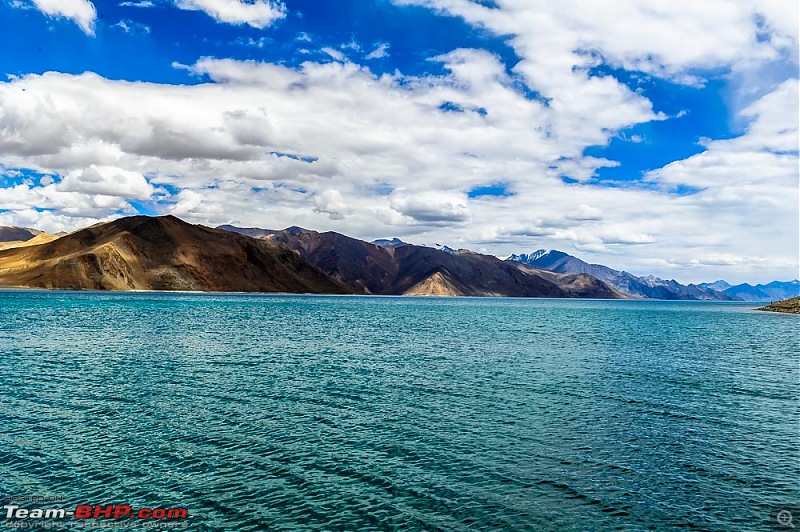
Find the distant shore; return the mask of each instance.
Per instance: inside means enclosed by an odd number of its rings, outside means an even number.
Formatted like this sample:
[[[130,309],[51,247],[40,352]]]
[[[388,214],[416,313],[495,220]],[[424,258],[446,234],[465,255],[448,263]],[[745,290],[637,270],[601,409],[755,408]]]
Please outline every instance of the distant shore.
[[[91,293],[115,295],[132,294],[164,294],[187,295],[203,295],[218,296],[222,295],[267,296],[319,296],[373,298],[413,298],[436,299],[502,299],[527,300],[584,301],[622,301],[646,303],[651,302],[697,304],[704,303],[714,303],[744,306],[753,302],[735,301],[685,300],[675,300],[637,297],[629,297],[622,299],[593,298],[587,297],[548,297],[526,296],[510,296],[493,294],[479,295],[460,295],[456,296],[424,294],[374,294],[352,293],[343,294],[312,292],[246,291],[204,290],[168,290],[146,289],[131,289],[125,290],[113,289],[50,287],[42,287],[0,284],[0,293],[20,291],[41,292]]]
[[[767,306],[758,308],[755,310],[774,312],[796,314],[800,314],[800,296],[788,299],[774,302]]]

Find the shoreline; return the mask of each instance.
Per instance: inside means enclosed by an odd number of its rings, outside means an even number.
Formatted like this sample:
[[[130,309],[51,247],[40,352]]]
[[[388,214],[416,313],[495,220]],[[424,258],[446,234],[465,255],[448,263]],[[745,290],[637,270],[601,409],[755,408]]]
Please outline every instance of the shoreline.
[[[754,309],[760,311],[784,314],[793,314],[800,315],[800,297],[796,297],[773,302],[768,305]]]
[[[513,296],[491,295],[480,296],[474,295],[460,295],[456,296],[438,295],[373,294],[343,294],[303,292],[263,292],[182,290],[151,290],[147,289],[125,290],[116,290],[30,287],[24,286],[0,286],[0,291],[17,292],[36,291],[52,293],[60,292],[73,293],[86,293],[116,295],[129,294],[165,294],[188,295],[233,295],[260,296],[347,297],[402,298],[429,299],[470,299],[487,300],[491,299],[514,300],[586,301],[615,302],[637,302],[684,303],[691,304],[706,303],[725,304],[739,306],[761,304],[765,302],[702,300],[677,300],[636,298],[614,299],[606,298],[546,297]],[[751,310],[765,310],[765,308],[754,308]]]

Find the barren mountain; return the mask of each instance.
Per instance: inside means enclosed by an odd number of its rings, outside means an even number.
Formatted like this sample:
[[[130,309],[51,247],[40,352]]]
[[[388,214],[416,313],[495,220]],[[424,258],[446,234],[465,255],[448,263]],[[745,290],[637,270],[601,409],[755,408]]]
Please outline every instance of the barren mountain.
[[[620,298],[624,295],[589,275],[558,274],[468,251],[444,251],[430,247],[405,245],[383,247],[332,232],[320,233],[293,227],[280,231],[225,226],[224,230],[189,224],[171,216],[157,217],[136,216],[99,224],[59,237],[43,234],[0,251],[0,286],[116,290],[189,290],[304,293],[351,293],[374,294]]]
[[[366,294],[555,297],[621,298],[626,296],[590,276],[559,275],[500,260],[495,257],[466,251],[447,252],[429,247],[411,245],[387,246],[366,242],[333,232],[320,233],[295,227],[263,237],[266,239],[293,249],[313,264],[338,281]]]
[[[539,250],[531,254],[511,255],[506,261],[524,264],[558,273],[571,274],[587,274],[604,282],[625,294],[636,297],[670,300],[716,300],[731,301],[739,298],[712,289],[697,285],[683,285],[673,280],[664,280],[652,276],[644,277],[637,277],[625,271],[615,270],[603,265],[587,263],[578,258],[556,250]]]
[[[418,283],[406,291],[403,295],[424,296],[458,296],[463,295],[459,290],[455,288],[449,280],[439,271],[429,277]]]
[[[556,284],[571,297],[582,298],[619,299],[625,299],[633,297],[616,289],[608,283],[603,282],[592,276],[584,273],[574,274],[557,273],[523,264],[517,266],[523,271],[544,278]]]
[[[42,233],[43,232],[35,229],[12,226],[0,226],[0,242],[13,242],[11,241],[22,242],[27,241]]]
[[[51,288],[117,290],[184,290],[313,293],[349,293],[350,289],[333,280],[292,251],[264,241],[229,232],[189,224],[171,216],[157,217],[135,216],[93,226],[40,245],[0,250],[0,285]]]
[[[397,274],[398,266],[394,258],[395,248],[385,248],[333,232],[320,233],[295,227],[290,228],[265,237],[266,240],[285,246],[297,252],[307,260],[338,281],[354,288],[360,293],[371,294],[385,294],[387,288]]]

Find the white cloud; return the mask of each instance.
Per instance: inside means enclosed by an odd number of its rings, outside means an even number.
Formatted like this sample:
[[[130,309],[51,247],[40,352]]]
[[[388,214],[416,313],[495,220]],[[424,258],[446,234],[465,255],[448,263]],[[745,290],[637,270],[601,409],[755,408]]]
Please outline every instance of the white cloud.
[[[693,85],[702,84],[703,72],[713,69],[731,69],[758,80],[768,64],[793,64],[796,77],[797,63],[799,3],[778,0],[731,2],[727,0],[692,1],[622,0],[613,3],[572,0],[553,2],[546,0],[503,0],[498,2],[500,8],[489,8],[469,0],[393,0],[397,4],[415,4],[463,18],[469,23],[503,36],[511,36],[509,42],[522,60],[513,67],[531,89],[537,91],[560,111],[552,126],[562,133],[582,131],[582,121],[589,117],[614,129],[636,116],[638,100],[630,89],[612,77],[589,76],[588,70],[601,63]],[[754,82],[747,84],[755,93],[753,100],[772,89]],[[587,136],[587,141],[593,142],[595,138]]]
[[[335,190],[323,190],[314,197],[315,212],[326,213],[331,220],[343,220],[346,215],[350,214],[352,210],[349,205],[344,199],[339,191]]]
[[[96,12],[94,4],[88,0],[33,0],[34,6],[43,13],[50,16],[66,18],[73,21],[88,35],[94,35],[94,25],[96,17]]]
[[[80,192],[97,195],[111,196],[120,198],[141,199],[149,199],[154,191],[153,187],[148,183],[142,174],[113,167],[90,165],[87,169],[70,171],[63,179],[57,189],[68,192]]]
[[[682,259],[684,265],[699,268],[706,266],[733,266],[750,271],[754,274],[777,263],[785,265],[787,277],[796,277],[798,248],[796,243],[800,240],[798,182],[798,146],[800,142],[797,118],[800,114],[798,80],[788,80],[741,112],[751,121],[744,135],[732,139],[708,141],[702,153],[670,164],[647,175],[646,179],[667,189],[682,186],[701,188],[701,193],[678,200],[691,220],[697,220],[697,226],[683,229],[684,235],[708,242],[713,251],[699,247]],[[719,257],[727,257],[723,262]]]
[[[181,9],[202,11],[220,22],[237,25],[246,24],[255,28],[262,29],[285,17],[286,11],[283,4],[269,0],[257,0],[248,3],[241,0],[175,0],[175,5]]]
[[[791,189],[797,187],[798,116],[800,116],[798,85],[798,80],[787,80],[769,94],[763,97],[740,113],[751,121],[744,135],[732,139],[708,141],[704,144],[705,151],[687,159],[674,162],[661,169],[648,173],[646,179],[668,186],[684,185],[703,188],[712,188],[734,183],[738,186],[727,191],[754,200],[759,198],[768,203],[780,202],[781,195],[773,195],[775,191],[765,187],[757,197],[752,196],[753,191],[744,188],[777,185]]]
[[[337,61],[345,61],[345,55],[341,52],[335,49],[328,47],[324,47],[320,50],[329,56],[333,59]]]
[[[435,224],[445,223],[449,224],[467,221],[469,217],[469,212],[466,195],[449,192],[432,191],[419,193],[405,190],[400,190],[391,196],[389,206],[394,210],[410,219],[412,223]]]
[[[584,2],[542,3],[503,0],[500,9],[486,9],[472,2],[435,0],[426,5],[460,14],[472,23],[507,36],[522,60],[512,71],[496,56],[483,50],[459,49],[432,59],[444,67],[444,74],[413,77],[400,73],[376,75],[332,49],[337,61],[303,63],[298,69],[276,64],[205,58],[185,68],[206,80],[195,85],[177,86],[109,80],[94,74],[30,74],[0,84],[0,168],[24,168],[61,178],[2,189],[0,222],[71,229],[117,212],[132,212],[129,201],[160,199],[160,209],[199,223],[225,223],[280,228],[295,224],[319,230],[335,230],[366,239],[388,236],[506,254],[540,248],[557,248],[621,269],[693,282],[726,276],[733,283],[797,276],[798,177],[797,80],[761,86],[736,115],[747,125],[741,138],[705,141],[702,153],[649,173],[644,184],[613,188],[591,185],[596,169],[619,162],[584,156],[587,146],[603,145],[629,126],[666,118],[649,100],[612,77],[591,76],[587,69],[601,60],[621,68],[640,68],[649,74],[696,84],[706,68],[730,70],[785,60],[789,44],[796,46],[796,23],[785,22],[782,3],[626,3],[593,7]],[[511,196],[468,198],[470,189],[503,183]],[[761,10],[770,30],[769,39],[757,38],[753,14]],[[524,82],[542,98],[529,98],[518,88]],[[687,186],[698,190],[689,196],[674,193]],[[579,183],[564,184],[563,175],[572,176]]]
[[[381,43],[371,52],[364,57],[368,60],[373,59],[380,59],[388,56],[389,43]]]
[[[111,27],[117,27],[126,33],[150,33],[151,29],[147,26],[130,20],[121,20]]]

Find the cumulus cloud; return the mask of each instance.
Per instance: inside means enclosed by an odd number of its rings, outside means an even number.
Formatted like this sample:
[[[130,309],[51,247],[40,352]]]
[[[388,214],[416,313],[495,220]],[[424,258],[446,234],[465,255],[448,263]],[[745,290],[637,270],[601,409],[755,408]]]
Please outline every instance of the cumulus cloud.
[[[646,97],[612,77],[591,71],[600,63],[687,83],[702,83],[704,69],[734,70],[745,63],[768,64],[797,43],[796,24],[783,21],[787,3],[683,3],[622,2],[618,7],[592,7],[583,2],[543,3],[503,0],[497,10],[461,0],[419,2],[463,17],[473,24],[507,36],[522,61],[512,68],[487,50],[457,49],[431,59],[444,69],[438,75],[375,74],[336,51],[336,61],[304,63],[296,68],[271,63],[202,58],[184,68],[200,78],[197,84],[182,86],[112,80],[93,74],[29,74],[0,83],[0,164],[9,172],[22,168],[57,178],[2,189],[0,223],[34,225],[51,230],[77,227],[116,213],[133,212],[131,201],[154,201],[153,208],[208,225],[227,223],[275,228],[298,225],[320,230],[335,230],[366,239],[395,235],[412,242],[435,242],[502,255],[545,247],[580,253],[584,258],[634,272],[697,281],[726,276],[730,282],[797,276],[797,79],[767,86],[736,114],[747,126],[737,139],[705,141],[702,153],[657,170],[623,188],[599,187],[592,179],[598,168],[620,164],[615,161],[584,156],[586,147],[605,144],[629,126],[666,118]],[[503,183],[509,195],[469,197],[469,190]],[[244,3],[193,0],[191,9],[203,9]]]
[[[346,215],[350,214],[352,210],[349,205],[344,199],[339,191],[335,190],[324,190],[317,194],[314,199],[315,207],[315,212],[326,213],[331,220],[343,220]]]
[[[86,170],[75,170],[67,174],[57,189],[69,192],[80,192],[97,195],[111,196],[120,198],[147,199],[153,194],[154,189],[140,173],[129,171],[114,167],[90,165]]]
[[[399,5],[423,5],[439,12],[461,17],[469,23],[503,36],[511,36],[509,42],[522,60],[513,67],[530,88],[550,100],[552,106],[560,110],[555,126],[563,132],[581,130],[583,119],[601,114],[603,124],[616,128],[615,117],[624,123],[640,112],[634,93],[614,77],[590,75],[591,69],[599,65],[639,72],[691,85],[704,84],[703,73],[713,69],[726,69],[750,72],[759,66],[793,57],[796,66],[798,35],[798,3],[777,0],[732,2],[722,0],[664,2],[660,0],[621,0],[612,4],[574,0],[551,2],[544,0],[503,0],[498,2],[499,8],[488,7],[471,0],[393,0]],[[759,97],[768,91],[770,87],[760,87]]]
[[[417,222],[438,224],[443,222],[449,224],[467,221],[469,214],[466,196],[447,192],[421,192],[397,191],[390,200],[390,207],[401,214],[410,218]]]
[[[73,21],[88,35],[94,35],[94,25],[96,17],[96,12],[94,4],[88,0],[33,0],[34,6],[40,11],[48,16],[66,18]]]
[[[737,247],[745,248],[739,257],[750,256],[748,260],[729,261],[725,264],[755,266],[768,263],[771,257],[790,263],[798,254],[797,243],[800,238],[798,223],[798,146],[800,142],[797,117],[800,113],[797,79],[787,81],[741,112],[751,122],[744,135],[732,139],[709,141],[704,152],[649,173],[645,178],[667,189],[684,186],[700,188],[702,192],[683,201],[699,215],[701,210],[715,213],[705,219],[693,233],[705,232],[712,241],[727,233],[741,238]],[[697,265],[722,264],[702,258],[710,256],[726,256],[722,251],[709,255],[697,249],[688,262]]]
[[[181,9],[202,11],[220,22],[237,25],[246,24],[255,28],[262,29],[285,17],[286,11],[283,4],[269,0],[256,0],[252,2],[245,2],[241,0],[175,0],[175,5]]]

